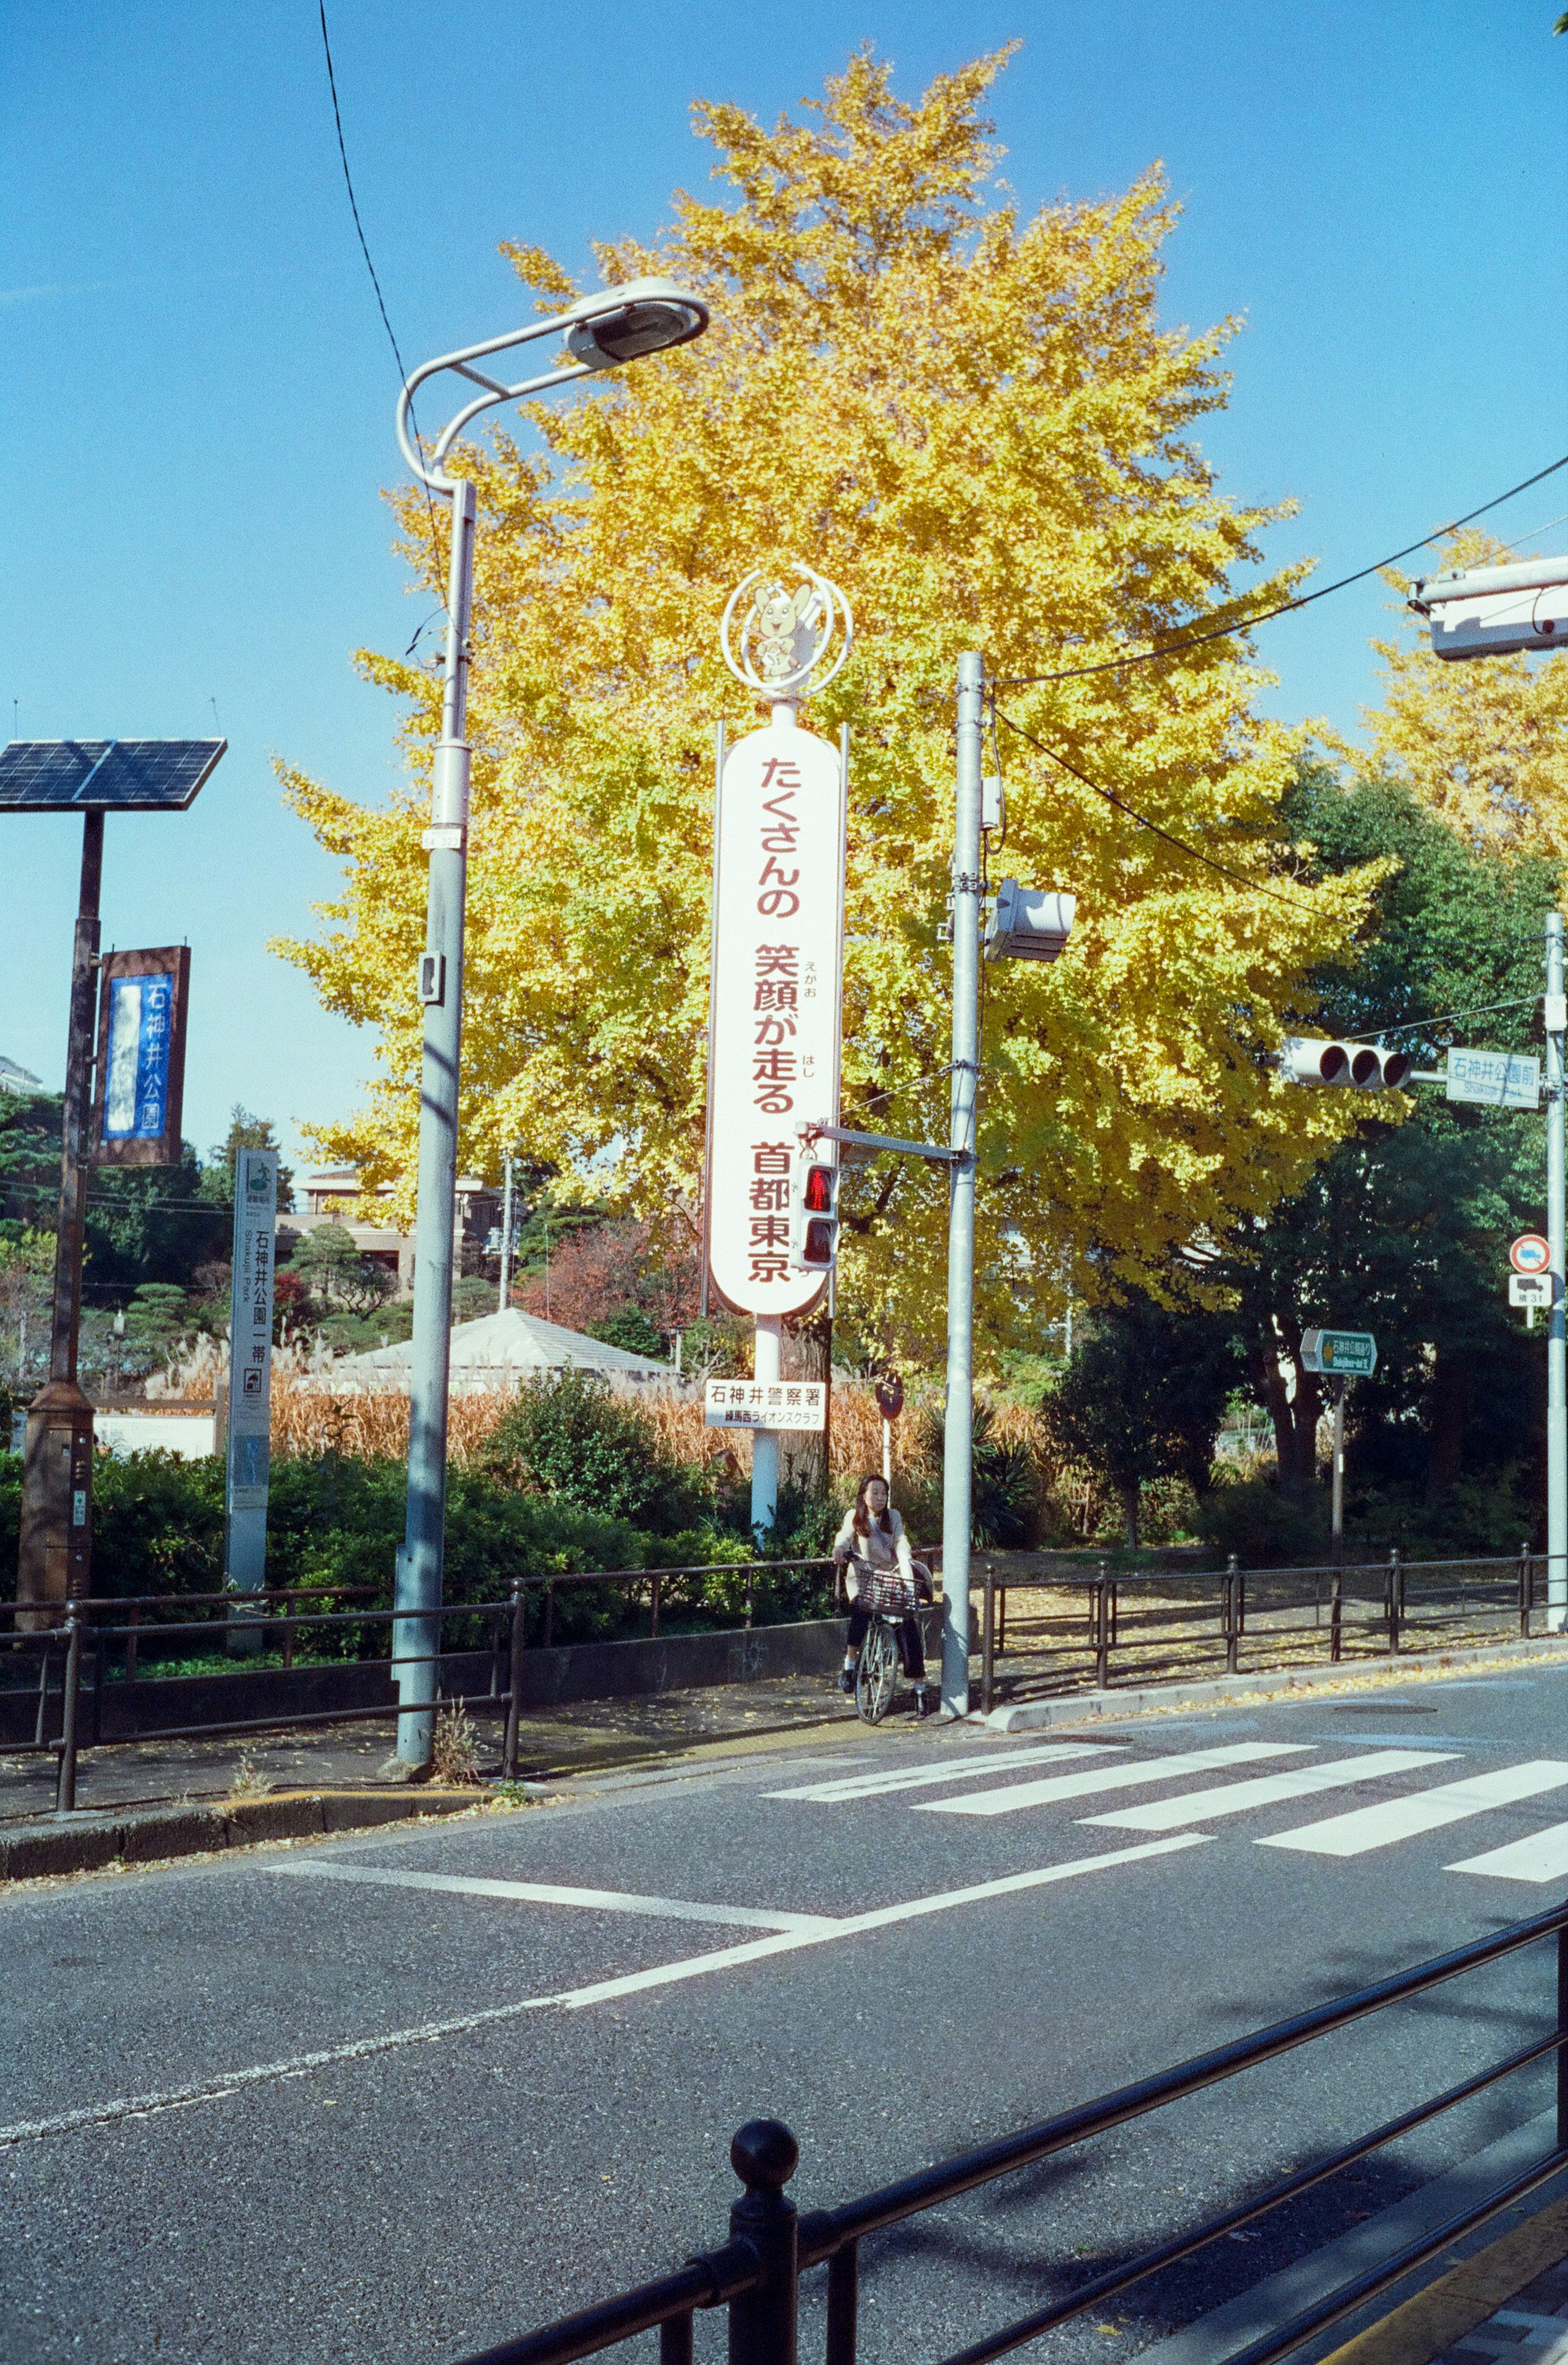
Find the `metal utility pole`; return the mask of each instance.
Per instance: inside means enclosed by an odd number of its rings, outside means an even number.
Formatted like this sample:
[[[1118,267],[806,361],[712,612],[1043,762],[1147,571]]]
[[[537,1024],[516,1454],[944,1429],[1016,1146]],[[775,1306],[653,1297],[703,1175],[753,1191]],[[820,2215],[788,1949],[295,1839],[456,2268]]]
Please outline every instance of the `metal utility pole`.
[[[983,660],[980,653],[965,653],[958,662],[956,823],[952,878],[952,1044],[946,1375],[944,1460],[942,1711],[947,1717],[968,1716],[969,1706],[969,1574],[973,1407],[973,1285],[979,1046]]]
[[[509,1153],[505,1160],[498,1301],[498,1310],[503,1312],[509,1308],[511,1276],[513,1211],[513,1182],[514,1160]]]
[[[1546,1037],[1547,1214],[1552,1293],[1548,1343],[1547,1472],[1548,1475],[1548,1631],[1562,1631],[1568,1623],[1568,1360],[1565,1356],[1564,1266],[1568,1216],[1565,1212],[1564,1028],[1568,1024],[1568,1003],[1564,995],[1563,915],[1554,910],[1547,914],[1544,1021]]]
[[[696,338],[709,325],[706,303],[665,279],[644,279],[579,300],[562,315],[436,358],[410,375],[398,400],[396,433],[411,473],[451,504],[451,529],[442,733],[434,753],[431,824],[421,841],[430,857],[426,947],[419,967],[419,990],[425,1014],[421,1070],[406,1535],[397,1559],[392,1653],[400,1705],[397,1753],[385,1770],[409,1775],[431,1764],[440,1645],[457,1145],[470,755],[465,731],[476,510],[475,486],[444,465],[458,435],[483,411]],[[464,404],[427,450],[413,432],[411,403],[423,381],[451,369],[482,392]],[[553,335],[565,335],[569,357],[539,375],[508,387],[473,365],[493,354]]]

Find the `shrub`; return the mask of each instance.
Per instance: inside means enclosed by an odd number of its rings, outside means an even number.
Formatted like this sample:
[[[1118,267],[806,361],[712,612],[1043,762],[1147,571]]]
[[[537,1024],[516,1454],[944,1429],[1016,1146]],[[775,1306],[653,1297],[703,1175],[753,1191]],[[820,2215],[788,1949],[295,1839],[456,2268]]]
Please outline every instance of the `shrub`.
[[[483,1457],[485,1470],[517,1485],[666,1537],[700,1524],[712,1507],[705,1475],[674,1458],[641,1409],[612,1395],[607,1384],[596,1374],[570,1372],[560,1375],[542,1374],[520,1392],[517,1401],[498,1424]]]
[[[1304,1510],[1283,1494],[1270,1477],[1255,1476],[1223,1483],[1198,1498],[1196,1525],[1198,1535],[1222,1557],[1234,1553],[1244,1565],[1255,1567],[1282,1566],[1294,1562],[1309,1564],[1326,1557],[1326,1539],[1320,1509]]]

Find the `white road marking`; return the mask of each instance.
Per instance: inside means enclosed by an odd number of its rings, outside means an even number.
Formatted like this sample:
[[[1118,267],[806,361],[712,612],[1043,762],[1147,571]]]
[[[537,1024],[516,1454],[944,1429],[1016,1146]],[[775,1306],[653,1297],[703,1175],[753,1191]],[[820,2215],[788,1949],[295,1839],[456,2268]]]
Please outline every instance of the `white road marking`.
[[[1216,1787],[1084,1820],[1086,1826],[1159,1831],[1251,1810],[1316,1792],[1452,1760],[1452,1752],[1384,1750],[1310,1767]]]
[[[1445,1870],[1544,1883],[1568,1876],[1568,1823],[1559,1823],[1477,1856],[1448,1866]]]
[[[602,1981],[543,2000],[573,2009],[773,1955],[823,1945],[937,1912],[1137,1862],[1206,1843],[1208,1835],[1193,1833],[1006,1877],[841,1919],[821,1933],[788,1933]]]
[[[1168,1838],[832,1921],[820,1930],[788,1930],[751,1942],[687,1958],[646,1971],[300,2054],[290,2058],[218,2074],[207,2079],[80,2107],[48,2118],[0,2126],[0,2150],[33,2140],[219,2101],[243,2090],[284,2081],[331,2067],[502,2024],[544,2008],[577,2009],[647,1988],[692,1978],[735,1965],[834,1942],[891,1924],[1026,1889],[1076,1877],[1207,1844],[1204,1833]]]
[[[1541,1759],[1433,1787],[1406,1797],[1324,1819],[1261,1840],[1258,1844],[1339,1857],[1355,1855],[1482,1813],[1568,1786],[1568,1762]]]
[[[1141,1787],[1224,1766],[1309,1753],[1311,1744],[1243,1743],[1219,1746],[1028,1782],[1010,1784],[995,1790],[937,1801],[916,1802],[914,1811],[995,1816],[1105,1789]]]
[[[467,1877],[307,1860],[274,1862],[264,1868],[281,1874],[465,1894],[526,1902],[562,1905],[602,1911],[773,1931],[818,1931],[837,1927],[832,1917],[700,1903],[632,1893],[483,1877]]]
[[[1042,1763],[1112,1754],[1105,1744],[1047,1744],[987,1756],[976,1752],[968,1753],[962,1761],[937,1767],[911,1770],[884,1770],[862,1776],[834,1778],[794,1788],[761,1794],[770,1799],[808,1800],[832,1803],[909,1788],[973,1779],[989,1774]]]

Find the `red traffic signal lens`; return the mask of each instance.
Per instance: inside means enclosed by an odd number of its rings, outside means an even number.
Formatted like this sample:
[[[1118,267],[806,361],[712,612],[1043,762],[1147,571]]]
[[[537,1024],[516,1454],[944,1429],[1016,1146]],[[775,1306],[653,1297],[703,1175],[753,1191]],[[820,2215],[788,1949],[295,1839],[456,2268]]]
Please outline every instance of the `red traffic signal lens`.
[[[833,1205],[833,1170],[824,1164],[813,1162],[805,1171],[803,1204],[809,1213],[831,1213]]]

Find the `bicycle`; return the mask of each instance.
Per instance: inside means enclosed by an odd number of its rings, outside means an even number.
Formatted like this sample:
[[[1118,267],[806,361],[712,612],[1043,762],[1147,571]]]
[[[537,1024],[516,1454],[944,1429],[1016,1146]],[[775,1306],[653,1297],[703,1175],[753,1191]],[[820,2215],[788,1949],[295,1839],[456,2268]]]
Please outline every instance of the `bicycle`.
[[[888,1607],[873,1602],[871,1621],[863,1639],[856,1672],[854,1696],[858,1715],[868,1723],[876,1724],[883,1720],[895,1701],[902,1662],[902,1628],[908,1606]],[[918,1601],[932,1598],[931,1575],[924,1563],[916,1563],[916,1601],[912,1606],[918,1616]],[[882,1573],[872,1571],[865,1563],[857,1561],[856,1565],[862,1586],[877,1585]]]

